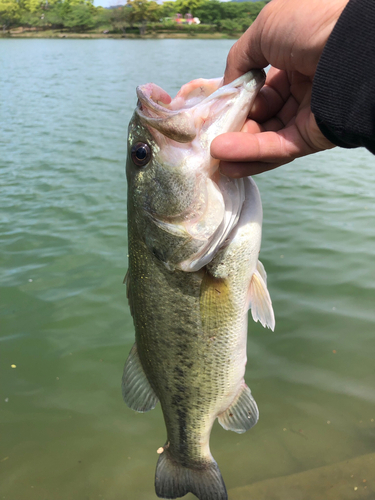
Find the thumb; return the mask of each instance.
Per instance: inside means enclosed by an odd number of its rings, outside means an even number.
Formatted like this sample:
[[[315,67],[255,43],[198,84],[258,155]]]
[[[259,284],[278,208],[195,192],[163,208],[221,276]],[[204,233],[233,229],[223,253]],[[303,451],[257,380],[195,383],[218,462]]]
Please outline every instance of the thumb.
[[[266,6],[253,23],[241,37],[232,47],[229,52],[227,59],[226,67],[224,75],[224,85],[228,84],[248,71],[254,69],[265,68],[269,64],[261,49],[262,19],[262,14]]]

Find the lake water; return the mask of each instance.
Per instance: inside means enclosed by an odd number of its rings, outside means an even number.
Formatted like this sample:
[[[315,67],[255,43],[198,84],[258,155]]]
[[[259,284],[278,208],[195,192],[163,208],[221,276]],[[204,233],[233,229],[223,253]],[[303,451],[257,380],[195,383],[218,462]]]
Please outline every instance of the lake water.
[[[221,76],[232,40],[4,40],[0,40],[0,177],[1,181],[0,372],[0,500],[156,500],[153,485],[157,449],[166,439],[160,407],[147,414],[135,414],[122,402],[120,385],[123,365],[134,339],[133,327],[122,283],[127,267],[125,156],[127,125],[136,103],[135,86],[152,80],[174,95],[182,84],[194,78]],[[260,422],[244,436],[225,431],[215,423],[211,440],[213,453],[221,469],[232,500],[319,500],[373,499],[375,495],[375,159],[364,150],[334,150],[309,157],[255,178],[263,197],[264,219],[261,259],[267,269],[276,318],[275,333],[249,321],[247,380],[260,408]]]

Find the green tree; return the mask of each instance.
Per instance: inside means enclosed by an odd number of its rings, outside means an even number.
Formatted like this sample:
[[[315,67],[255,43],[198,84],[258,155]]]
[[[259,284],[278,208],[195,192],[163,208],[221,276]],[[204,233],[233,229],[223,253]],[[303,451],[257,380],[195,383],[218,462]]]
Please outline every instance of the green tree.
[[[241,28],[238,26],[237,22],[233,19],[222,19],[224,20],[220,21],[220,25],[221,31],[230,35],[235,35],[241,32]]]
[[[157,21],[160,16],[160,9],[158,4],[153,0],[128,0],[127,5],[131,5],[131,14],[130,16],[131,22],[138,23],[140,24],[139,30],[142,37],[146,32],[147,22]],[[125,6],[126,9],[130,7]]]
[[[207,2],[207,0],[177,0],[175,1],[177,12],[183,15],[187,13],[189,13],[196,17],[196,13],[201,6]]]
[[[95,26],[94,13],[94,9],[91,4],[81,3],[71,8],[71,9],[64,18],[64,25],[72,30],[75,29],[79,31],[85,31],[91,29]]]
[[[0,25],[2,25],[3,33],[12,26],[16,24],[20,19],[20,13],[21,15],[19,4],[14,0],[0,0]]]
[[[22,11],[21,23],[23,26],[28,25],[26,26],[32,27],[45,28],[49,26],[49,23],[46,18],[45,12],[40,8],[38,10],[34,10],[31,12],[27,10]]]
[[[176,7],[176,1],[166,0],[160,5],[159,6],[160,18],[174,18],[177,12]]]
[[[70,16],[77,6],[78,7],[82,6],[82,5],[91,7],[91,13],[93,14],[95,10],[93,6],[93,0],[51,0],[58,10],[60,15],[65,20]],[[83,11],[86,9],[82,9]]]
[[[244,2],[226,2],[222,4],[222,13],[223,11],[222,19],[234,19],[248,16],[253,22],[260,11],[265,5],[265,1],[259,2],[252,2],[246,1]]]
[[[95,9],[95,11],[94,18],[96,26],[99,27],[107,27],[111,24],[112,14],[114,9],[106,9],[100,6]]]
[[[61,11],[58,4],[56,4],[49,7],[49,8],[45,10],[45,19],[48,24],[54,29],[63,28],[64,24],[64,21],[61,14]]]
[[[48,2],[48,0],[20,0],[20,3],[19,1],[21,7],[29,12],[36,12],[43,8],[45,9],[49,7],[50,6]]]
[[[195,16],[199,18],[202,23],[211,24],[215,24],[219,22],[223,18],[222,9],[223,2],[221,2],[218,0],[205,0],[200,6],[196,8],[195,12]]]
[[[111,10],[110,21],[112,25],[115,30],[121,30],[125,36],[126,34],[126,28],[132,26],[133,22],[133,12],[130,6],[126,5],[126,6],[116,8]]]

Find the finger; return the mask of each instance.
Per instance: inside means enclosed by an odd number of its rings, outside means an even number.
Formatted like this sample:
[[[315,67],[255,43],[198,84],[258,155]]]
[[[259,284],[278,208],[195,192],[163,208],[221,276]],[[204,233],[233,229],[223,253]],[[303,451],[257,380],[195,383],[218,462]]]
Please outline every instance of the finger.
[[[299,131],[295,125],[276,131],[269,131],[252,134],[250,133],[234,132],[220,135],[213,140],[211,144],[211,155],[223,161],[238,162],[249,162],[256,161],[284,163],[298,157],[312,153],[318,150],[310,146],[301,136]]]
[[[276,115],[280,111],[290,95],[290,84],[288,75],[285,71],[279,70],[275,68],[271,68],[267,75],[266,81],[264,86],[260,91],[249,114],[250,117],[259,122],[263,122]]]
[[[247,133],[254,134],[267,131],[271,131],[275,132],[280,130],[285,127],[284,121],[276,117],[269,120],[263,124],[259,124],[259,123],[253,120],[248,120],[244,125],[241,131]]]
[[[297,102],[293,96],[290,96],[280,111],[275,118],[285,126],[285,127],[290,124],[295,118],[297,114],[300,107],[299,103]],[[265,130],[273,130],[268,127],[267,122],[263,124]]]
[[[245,162],[241,163],[237,162],[220,162],[220,170],[225,176],[233,178],[238,178],[250,176],[259,174],[268,171],[272,170],[284,164],[288,163],[293,160],[289,160],[282,163],[278,162],[274,163],[268,162]]]
[[[299,105],[291,95],[288,101],[284,105],[280,112],[268,120],[260,124],[256,121],[250,119],[246,121],[240,132],[245,132],[253,134],[260,132],[269,131],[275,132],[280,130],[288,126],[288,127],[293,125],[299,108]]]
[[[242,129],[241,128],[241,132],[243,132],[253,134],[259,133],[265,131],[263,125],[262,125],[257,122],[253,120],[247,120]]]
[[[259,123],[253,120],[249,120],[246,122],[240,132],[255,134],[262,132],[269,131],[276,132],[286,127],[284,123],[280,118],[275,117],[268,121],[263,124],[259,124]],[[293,124],[291,121],[288,126]]]

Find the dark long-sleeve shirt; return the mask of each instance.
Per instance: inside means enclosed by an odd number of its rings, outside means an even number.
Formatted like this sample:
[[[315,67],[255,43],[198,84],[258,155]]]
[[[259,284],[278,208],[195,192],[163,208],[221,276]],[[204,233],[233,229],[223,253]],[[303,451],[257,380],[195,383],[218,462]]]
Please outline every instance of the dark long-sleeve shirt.
[[[347,148],[363,146],[375,154],[375,0],[350,0],[337,22],[322,53],[313,82],[312,99],[312,109],[319,127],[323,134],[333,143],[339,146]]]

